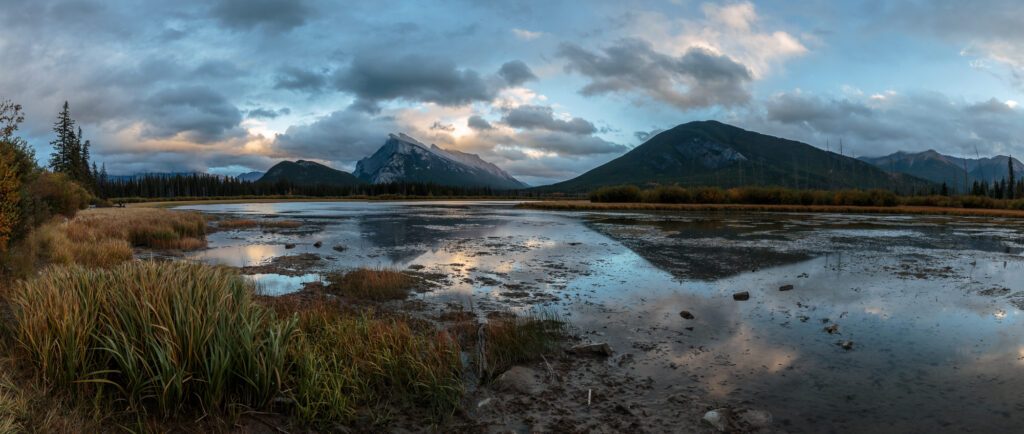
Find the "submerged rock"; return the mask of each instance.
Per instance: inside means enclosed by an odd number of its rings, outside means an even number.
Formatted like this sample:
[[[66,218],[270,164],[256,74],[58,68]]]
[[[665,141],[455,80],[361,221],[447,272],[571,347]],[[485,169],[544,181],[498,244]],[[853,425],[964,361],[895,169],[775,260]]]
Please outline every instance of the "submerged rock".
[[[837,334],[838,332],[838,324],[831,324],[831,325],[824,327],[824,331],[828,332],[830,334]]]
[[[574,346],[569,350],[572,352],[579,355],[595,355],[605,357],[611,356],[613,352],[609,344],[605,343],[597,343],[593,344],[587,344]]]
[[[347,250],[347,247],[340,245],[336,245],[331,248],[334,250],[340,252]]]
[[[684,310],[680,312],[680,316],[685,319],[690,320],[695,319],[694,315],[691,312]]]
[[[788,284],[779,287],[779,291],[788,291],[794,289],[794,286],[790,284]]]
[[[853,347],[854,343],[851,341],[841,341],[843,342],[838,342],[835,344],[845,350],[851,350]]]
[[[747,432],[769,427],[772,423],[773,419],[771,414],[768,411],[745,408],[734,409],[726,408],[721,408],[709,411],[703,416],[703,420],[707,422],[720,432]]]
[[[733,295],[733,299],[737,301],[745,301],[749,299],[749,292],[745,291],[741,291],[743,292],[734,293]]]
[[[296,247],[296,244],[292,243],[289,243],[285,244],[285,246],[286,249],[291,249]]]

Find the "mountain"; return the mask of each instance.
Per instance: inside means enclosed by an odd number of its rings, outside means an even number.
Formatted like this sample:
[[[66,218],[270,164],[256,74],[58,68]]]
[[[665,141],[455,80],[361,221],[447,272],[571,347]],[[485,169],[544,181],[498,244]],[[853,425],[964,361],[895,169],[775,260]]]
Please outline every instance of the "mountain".
[[[428,146],[404,134],[389,134],[388,141],[372,155],[359,160],[353,173],[359,179],[369,183],[410,182],[432,183],[442,185],[486,187],[497,189],[517,189],[528,187],[493,164],[483,160],[476,155],[452,150],[445,150],[433,145]]]
[[[255,182],[261,178],[266,172],[252,171],[254,172],[248,172],[239,174],[234,177],[242,181]]]
[[[340,171],[312,161],[298,160],[296,161],[283,161],[270,168],[257,182],[275,182],[281,179],[286,179],[297,185],[308,185],[325,184],[339,186],[353,186],[361,184],[361,181],[348,172]]]
[[[886,170],[910,175],[940,183],[945,182],[950,188],[959,189],[976,181],[996,182],[1009,176],[1008,161],[1012,158],[1008,156],[1000,156],[984,158],[961,158],[941,154],[933,150],[911,153],[901,151],[886,156],[876,157],[861,157],[860,159]],[[1015,175],[1024,173],[1024,165],[1018,159],[1013,159]]]
[[[933,150],[916,153],[899,152],[881,157],[860,157],[859,159],[891,172],[907,174],[935,182],[940,184],[945,183],[951,188],[963,185],[965,179],[974,180],[971,176],[963,167],[961,163],[953,158],[939,153]]]
[[[602,186],[626,184],[644,185],[655,183],[666,185],[677,184],[684,187],[705,186],[733,187],[751,185],[768,186],[773,185],[804,189],[883,188],[907,191],[915,189],[926,190],[936,187],[933,183],[916,177],[888,172],[862,161],[823,150],[807,144],[757,133],[715,121],[698,121],[680,125],[660,133],[620,157],[570,180],[543,187],[538,187],[538,191],[583,192]]]

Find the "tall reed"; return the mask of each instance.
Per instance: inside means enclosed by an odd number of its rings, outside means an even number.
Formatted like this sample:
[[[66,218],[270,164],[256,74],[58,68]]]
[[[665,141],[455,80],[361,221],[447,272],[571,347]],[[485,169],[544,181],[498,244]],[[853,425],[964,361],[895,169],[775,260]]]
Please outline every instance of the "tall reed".
[[[229,269],[184,262],[131,262],[109,269],[69,266],[51,267],[36,278],[22,283],[12,296],[14,332],[19,347],[51,386],[82,396],[108,396],[133,411],[173,415],[188,409],[226,409],[234,403],[260,407],[281,390],[289,342],[296,322],[277,320],[274,313],[252,302],[246,281]]]

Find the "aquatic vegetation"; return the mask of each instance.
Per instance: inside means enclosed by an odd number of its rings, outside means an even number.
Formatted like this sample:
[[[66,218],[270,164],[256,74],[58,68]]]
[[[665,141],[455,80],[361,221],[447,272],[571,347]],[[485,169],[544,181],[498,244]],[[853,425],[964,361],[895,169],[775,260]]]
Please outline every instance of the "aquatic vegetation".
[[[288,229],[297,228],[303,225],[301,222],[292,220],[265,220],[261,222],[261,226],[268,228],[286,228]]]
[[[361,268],[345,272],[340,272],[329,275],[327,279],[330,284],[327,289],[330,293],[353,298],[379,301],[405,298],[416,283],[416,278],[394,269],[384,268],[373,269],[369,268]]]

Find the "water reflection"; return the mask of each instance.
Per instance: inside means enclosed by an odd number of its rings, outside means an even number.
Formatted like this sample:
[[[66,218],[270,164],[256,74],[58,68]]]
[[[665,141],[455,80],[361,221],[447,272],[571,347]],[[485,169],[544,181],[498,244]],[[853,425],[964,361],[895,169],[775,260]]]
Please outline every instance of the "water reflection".
[[[692,215],[608,213],[580,214],[518,210],[503,204],[449,203],[312,203],[201,205],[191,207],[205,212],[260,215],[289,215],[318,231],[229,231],[210,234],[210,249],[197,255],[208,260],[246,266],[282,255],[314,253],[324,258],[321,268],[298,278],[257,277],[282,289],[331,269],[371,265],[406,267],[414,265],[448,276],[443,289],[419,296],[428,301],[461,303],[483,311],[540,306],[566,314],[589,336],[610,342],[619,354],[634,354],[631,370],[655,378],[662,387],[650,392],[656,400],[694,388],[720,404],[748,401],[772,411],[792,431],[1014,431],[1019,427],[1011,416],[1024,410],[1024,337],[1019,306],[1024,306],[1024,263],[1021,228],[1002,220],[935,217],[821,215]],[[748,290],[751,301],[735,302],[730,294]],[[855,342],[850,352],[835,345],[843,340]],[[681,319],[680,310],[693,312],[695,320]],[[824,330],[826,325],[838,325],[834,335]],[[348,248],[340,253],[330,248],[337,244]],[[791,291],[778,291],[781,285],[794,285]]]

